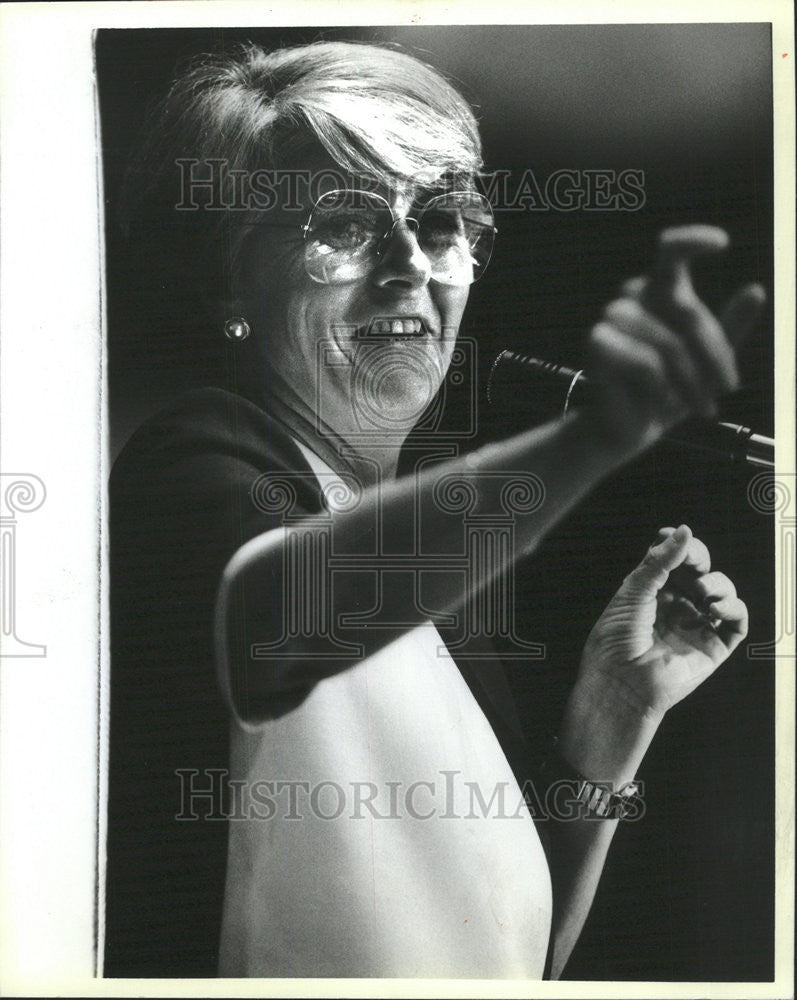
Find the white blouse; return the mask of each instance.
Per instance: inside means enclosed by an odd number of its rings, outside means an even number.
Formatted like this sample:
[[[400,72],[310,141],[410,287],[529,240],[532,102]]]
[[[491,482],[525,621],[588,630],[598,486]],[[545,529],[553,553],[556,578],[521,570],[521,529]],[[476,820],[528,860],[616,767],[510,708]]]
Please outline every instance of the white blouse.
[[[219,973],[229,977],[327,977],[542,978],[551,922],[551,886],[545,855],[517,782],[496,737],[434,626],[430,622],[412,629],[370,657],[316,684],[298,708],[255,728],[232,721],[230,778],[235,792],[229,826],[228,857]],[[297,441],[316,474],[335,475],[317,456]]]

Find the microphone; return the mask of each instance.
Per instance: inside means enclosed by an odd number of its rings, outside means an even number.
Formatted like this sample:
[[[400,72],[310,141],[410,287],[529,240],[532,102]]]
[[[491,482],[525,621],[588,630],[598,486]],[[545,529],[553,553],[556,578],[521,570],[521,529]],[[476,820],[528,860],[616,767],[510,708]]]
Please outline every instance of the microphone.
[[[562,417],[571,409],[590,406],[594,400],[593,386],[585,372],[509,350],[502,350],[494,360],[487,380],[487,399],[492,406],[505,401],[514,410],[521,410],[539,419]],[[665,440],[699,451],[721,455],[731,460],[762,468],[774,468],[774,439],[754,432],[748,427],[731,423],[693,418],[682,422],[665,436]]]

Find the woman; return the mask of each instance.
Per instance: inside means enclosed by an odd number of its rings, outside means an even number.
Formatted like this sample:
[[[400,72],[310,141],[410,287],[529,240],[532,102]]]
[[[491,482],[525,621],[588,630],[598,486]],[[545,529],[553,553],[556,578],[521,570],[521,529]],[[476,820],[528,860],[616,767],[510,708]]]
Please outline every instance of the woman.
[[[572,780],[572,798],[552,811],[544,850],[529,811],[515,808],[530,764],[499,664],[454,662],[435,628],[514,560],[529,554],[555,523],[595,485],[689,414],[712,414],[716,396],[737,386],[733,347],[755,322],[764,295],[756,285],[741,289],[719,322],[693,292],[688,268],[692,256],[723,249],[726,234],[704,226],[665,231],[654,273],[630,281],[591,332],[589,365],[598,388],[596,408],[471,453],[397,477],[399,453],[412,427],[434,399],[449,366],[469,289],[488,263],[494,232],[490,206],[474,188],[482,157],[476,124],[466,102],[434,70],[395,50],[341,43],[322,43],[268,54],[253,46],[197,65],[176,81],[130,179],[130,233],[157,232],[145,253],[174,316],[208,314],[230,351],[227,389],[202,389],[179,400],[136,433],[116,465],[112,483],[112,717],[106,974],[166,975],[539,977],[560,974],[586,917],[617,821],[632,808],[636,770],[666,711],[709,676],[746,634],[746,607],[687,527],[666,528],[612,600],[590,635],[558,738],[535,788]],[[537,502],[511,509],[515,546],[490,564],[450,572],[462,540],[462,506],[451,502],[451,485],[468,493],[468,514],[504,512],[507,485],[515,479],[537,488]],[[496,817],[485,801],[495,794],[513,803]]]

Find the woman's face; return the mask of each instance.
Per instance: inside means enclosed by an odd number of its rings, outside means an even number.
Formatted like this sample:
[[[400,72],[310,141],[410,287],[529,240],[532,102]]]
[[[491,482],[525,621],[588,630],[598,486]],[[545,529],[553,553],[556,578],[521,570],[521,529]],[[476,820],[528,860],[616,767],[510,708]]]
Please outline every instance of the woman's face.
[[[246,241],[236,276],[243,313],[252,327],[259,371],[252,373],[266,395],[269,391],[267,369],[275,371],[317,416],[343,436],[361,431],[405,435],[434,397],[448,369],[470,286],[447,286],[430,279],[430,265],[409,228],[399,222],[383,252],[360,277],[340,283],[321,284],[307,274],[304,263],[304,240],[300,230],[313,206],[307,201],[300,211],[276,211],[263,227],[256,227]],[[383,187],[377,190],[388,201],[397,220],[413,215],[415,190]],[[309,165],[310,169],[329,168],[329,160]]]

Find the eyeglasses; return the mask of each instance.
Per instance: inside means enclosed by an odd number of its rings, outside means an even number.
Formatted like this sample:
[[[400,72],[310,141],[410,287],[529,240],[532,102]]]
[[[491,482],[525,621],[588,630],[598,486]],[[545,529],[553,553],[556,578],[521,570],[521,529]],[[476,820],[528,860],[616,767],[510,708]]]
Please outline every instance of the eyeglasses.
[[[317,200],[302,231],[304,237],[305,265],[308,275],[321,284],[338,284],[364,277],[384,253],[397,225],[404,224],[414,233],[421,250],[429,261],[432,279],[443,284],[458,286],[471,284],[481,276],[491,257],[496,230],[492,209],[488,200],[478,192],[454,191],[434,197],[422,207],[415,218],[396,218],[386,198],[370,191],[337,189],[327,192]]]

